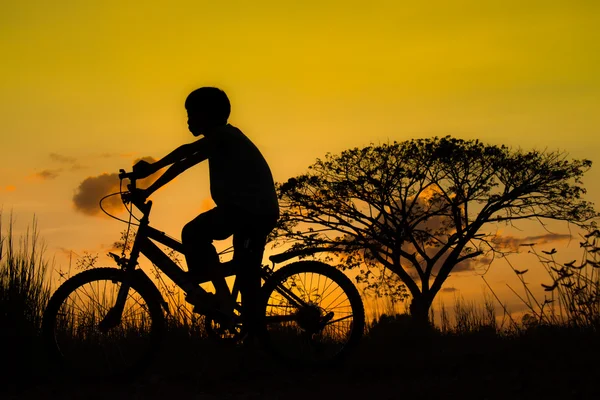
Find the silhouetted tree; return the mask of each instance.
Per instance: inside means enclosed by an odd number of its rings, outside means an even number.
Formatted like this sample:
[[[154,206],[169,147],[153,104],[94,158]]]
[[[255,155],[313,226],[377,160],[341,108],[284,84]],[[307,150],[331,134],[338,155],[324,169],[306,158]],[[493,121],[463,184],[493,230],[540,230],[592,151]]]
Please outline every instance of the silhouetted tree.
[[[412,316],[422,323],[426,323],[432,302],[451,272],[459,265],[464,266],[478,256],[500,250],[496,223],[511,223],[518,220],[560,220],[583,226],[597,215],[592,204],[582,199],[585,192],[580,179],[591,166],[590,160],[568,160],[565,153],[558,151],[532,151],[512,150],[505,146],[487,145],[475,140],[467,141],[446,136],[351,149],[336,155],[327,154],[324,160],[318,159],[308,172],[278,185],[282,215],[276,234],[277,243],[292,243],[293,251],[316,247],[331,249],[340,259],[342,268],[360,268],[359,278],[376,287],[386,283],[372,281],[373,271],[390,271],[396,274],[409,291],[412,298],[410,309]]]

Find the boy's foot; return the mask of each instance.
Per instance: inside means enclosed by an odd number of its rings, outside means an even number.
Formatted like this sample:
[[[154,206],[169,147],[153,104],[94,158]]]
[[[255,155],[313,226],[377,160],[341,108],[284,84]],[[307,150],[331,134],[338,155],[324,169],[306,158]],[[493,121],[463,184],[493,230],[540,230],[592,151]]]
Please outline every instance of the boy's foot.
[[[194,307],[193,311],[202,314],[207,314],[219,309],[219,301],[215,294],[211,293],[203,292],[197,293],[191,293],[186,296],[185,300],[195,306]]]
[[[202,293],[198,293],[190,294],[184,299],[188,302],[194,305],[193,312],[196,313],[209,316],[217,321],[224,327],[233,327],[235,323],[233,314],[234,304],[232,303],[231,296],[227,296],[227,298],[219,299],[219,296],[213,293],[200,292]]]

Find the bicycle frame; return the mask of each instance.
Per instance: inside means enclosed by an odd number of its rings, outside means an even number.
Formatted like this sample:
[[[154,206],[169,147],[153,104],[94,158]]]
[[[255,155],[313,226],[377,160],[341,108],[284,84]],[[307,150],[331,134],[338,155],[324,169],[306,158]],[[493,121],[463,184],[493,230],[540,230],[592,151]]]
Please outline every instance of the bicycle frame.
[[[109,253],[125,271],[136,271],[147,277],[143,270],[136,268],[140,254],[146,256],[157,268],[163,272],[179,287],[189,294],[195,291],[205,291],[198,283],[190,280],[185,271],[181,268],[152,241],[153,240],[183,254],[183,244],[165,233],[149,225],[149,216],[152,206],[152,201],[142,202],[132,199],[131,204],[140,210],[143,215],[139,222],[139,227],[128,259],[115,254]],[[232,295],[236,300],[240,291],[237,276],[240,265],[232,260],[221,264],[218,274],[224,277],[236,276],[232,290]],[[129,285],[123,284],[119,290],[116,303],[111,314],[120,315],[129,291]],[[299,307],[307,306],[307,303],[285,287],[279,286],[277,290],[282,296]],[[132,182],[127,186],[132,194],[136,189],[136,179],[121,170],[120,179],[127,178]],[[265,280],[273,273],[273,269],[266,266],[260,269],[260,279]],[[279,255],[270,258],[274,264],[296,256],[292,253],[288,256]],[[274,316],[266,319],[279,322],[287,320],[293,320],[294,316]],[[241,307],[236,305],[237,310],[241,312]],[[324,251],[320,249],[315,249],[315,252]]]
[[[265,232],[254,230],[262,224],[240,226],[234,233],[235,248],[232,260],[206,272],[206,278],[198,280],[178,258],[173,256],[176,251],[186,256],[187,243],[173,238],[148,224],[153,202],[145,200],[144,193],[135,189],[135,173],[127,174],[122,169],[120,190],[101,198],[100,207],[107,215],[127,224],[127,233],[121,254],[109,253],[117,265],[89,269],[69,278],[50,296],[42,317],[41,332],[44,344],[57,365],[78,376],[93,378],[99,373],[106,378],[125,378],[147,366],[168,331],[168,321],[186,322],[193,312],[202,316],[199,320],[204,326],[207,339],[235,343],[256,343],[282,361],[299,362],[305,365],[324,365],[340,359],[362,337],[364,326],[364,308],[360,294],[349,278],[333,266],[319,260],[302,260],[275,268],[275,264],[325,249],[304,249],[300,251],[288,251],[268,257],[273,264],[264,265]],[[170,278],[174,286],[186,291],[184,310],[180,313],[180,304],[171,312],[169,305],[175,299],[165,293],[163,273]],[[102,206],[103,199],[120,195],[129,215],[123,219],[109,213]],[[212,296],[201,295],[211,279],[216,291],[220,289],[218,279],[234,276],[233,284]],[[147,261],[154,263],[153,273],[147,271]],[[123,179],[133,180],[125,191]],[[231,298],[223,298],[229,290],[233,291]],[[148,261],[139,259],[140,255],[147,257]],[[165,319],[165,314],[176,314]]]
[[[139,226],[130,254],[129,259],[122,258],[113,253],[109,253],[125,271],[131,271],[135,270],[141,253],[152,262],[159,270],[167,275],[176,285],[184,290],[188,294],[194,291],[205,291],[197,282],[191,281],[185,271],[181,268],[163,251],[152,241],[160,243],[178,252],[183,254],[183,244],[179,241],[169,236],[165,233],[149,225],[149,216],[152,205],[152,201],[141,204],[132,203],[143,213]],[[219,274],[224,277],[236,276],[238,268],[231,261],[222,264],[219,268]],[[123,285],[119,293],[117,300],[117,304],[124,304],[129,287]],[[231,293],[236,297],[239,292],[237,278]],[[263,278],[267,278],[267,271],[263,271]],[[141,273],[147,276],[140,268],[137,273]]]

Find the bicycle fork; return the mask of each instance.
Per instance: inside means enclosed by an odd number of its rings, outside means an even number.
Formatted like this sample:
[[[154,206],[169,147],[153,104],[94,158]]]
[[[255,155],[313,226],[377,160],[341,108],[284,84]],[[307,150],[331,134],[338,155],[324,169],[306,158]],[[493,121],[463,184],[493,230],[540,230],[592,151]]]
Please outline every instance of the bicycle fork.
[[[127,298],[130,287],[129,283],[123,282],[119,290],[115,304],[115,305],[110,308],[102,320],[99,322],[98,327],[101,332],[106,333],[111,329],[117,326],[121,323],[121,319]]]

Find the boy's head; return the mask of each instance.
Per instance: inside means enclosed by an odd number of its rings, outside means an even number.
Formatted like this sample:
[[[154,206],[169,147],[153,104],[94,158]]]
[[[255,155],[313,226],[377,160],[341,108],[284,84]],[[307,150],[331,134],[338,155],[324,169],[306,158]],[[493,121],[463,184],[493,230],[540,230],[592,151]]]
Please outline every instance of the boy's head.
[[[202,87],[191,92],[186,99],[185,105],[188,115],[188,126],[190,131],[194,136],[198,136],[213,128],[226,124],[229,117],[231,108],[229,100],[225,92],[220,89],[213,87]]]

